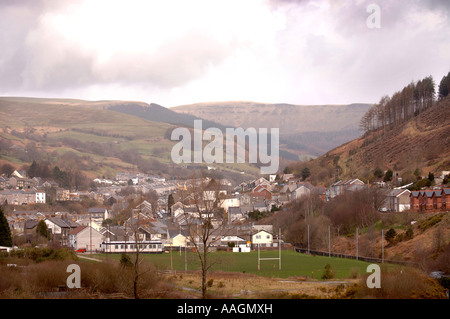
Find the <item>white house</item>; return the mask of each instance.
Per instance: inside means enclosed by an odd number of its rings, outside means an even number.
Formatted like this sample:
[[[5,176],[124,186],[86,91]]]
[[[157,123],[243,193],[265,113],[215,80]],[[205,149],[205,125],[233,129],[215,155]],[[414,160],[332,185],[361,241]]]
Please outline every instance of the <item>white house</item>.
[[[69,234],[69,246],[75,250],[79,249],[84,248],[88,251],[92,251],[101,250],[101,245],[103,241],[103,236],[100,232],[93,228],[88,226],[79,226],[79,227],[72,229]]]
[[[221,200],[220,203],[220,207],[222,207],[226,212],[229,208],[230,207],[239,207],[240,205],[240,201],[238,197],[236,196],[227,196],[227,197]]]
[[[273,244],[273,235],[270,233],[264,230],[262,230],[252,235],[252,243],[258,245],[269,247]]]
[[[36,203],[46,203],[46,193],[41,191],[36,191]]]
[[[188,240],[186,236],[179,231],[177,230],[169,230],[168,233],[169,233],[169,237],[166,245],[170,247],[170,246],[175,247],[186,247],[188,242]]]

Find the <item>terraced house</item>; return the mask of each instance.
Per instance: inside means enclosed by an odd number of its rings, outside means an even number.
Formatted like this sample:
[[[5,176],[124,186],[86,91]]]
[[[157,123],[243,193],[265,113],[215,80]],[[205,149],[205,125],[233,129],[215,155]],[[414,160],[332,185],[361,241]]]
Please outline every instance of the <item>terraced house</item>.
[[[444,189],[432,190],[428,190],[412,191],[410,195],[410,204],[411,210],[418,212],[437,211],[444,210],[448,209],[448,205],[450,204],[450,188],[442,188]]]

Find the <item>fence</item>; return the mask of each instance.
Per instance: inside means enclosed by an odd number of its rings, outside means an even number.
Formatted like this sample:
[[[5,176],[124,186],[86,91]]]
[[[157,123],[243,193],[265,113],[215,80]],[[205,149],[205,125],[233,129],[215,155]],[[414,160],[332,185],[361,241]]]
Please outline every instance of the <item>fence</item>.
[[[359,256],[357,257],[353,255],[349,255],[338,253],[329,252],[313,250],[309,249],[309,250],[306,248],[294,247],[295,251],[299,253],[301,253],[308,254],[308,250],[310,254],[322,256],[328,256],[332,257],[352,259],[359,260],[372,263],[381,263],[386,262],[384,263],[398,264],[408,266],[412,266],[417,267],[418,265],[417,263],[408,261],[386,260],[385,258],[384,260],[379,258]]]

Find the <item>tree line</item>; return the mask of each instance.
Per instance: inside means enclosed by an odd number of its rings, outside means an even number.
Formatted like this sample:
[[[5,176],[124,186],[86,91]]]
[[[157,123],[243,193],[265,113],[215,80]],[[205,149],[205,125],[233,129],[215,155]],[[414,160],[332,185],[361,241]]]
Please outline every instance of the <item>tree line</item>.
[[[432,76],[428,76],[416,82],[412,82],[407,85],[401,90],[395,92],[392,96],[386,95],[382,96],[379,102],[370,108],[361,119],[360,124],[360,128],[365,132],[382,128],[383,130],[392,128],[399,124],[409,120],[435,104],[436,98],[435,82]],[[440,80],[438,91],[438,100],[446,98],[450,90],[450,72]]]

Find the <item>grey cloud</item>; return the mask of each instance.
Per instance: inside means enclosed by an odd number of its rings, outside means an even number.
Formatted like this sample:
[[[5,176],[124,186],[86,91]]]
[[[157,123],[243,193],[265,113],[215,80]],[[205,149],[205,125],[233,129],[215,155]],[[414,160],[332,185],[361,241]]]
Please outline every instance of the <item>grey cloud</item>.
[[[45,13],[54,13],[66,9],[63,5],[50,1],[37,2],[29,7],[19,1],[1,2],[0,27],[0,47],[8,49],[0,50],[0,84],[2,89],[59,90],[72,87],[76,88],[93,84],[128,83],[126,84],[141,83],[164,88],[169,88],[182,85],[203,75],[210,67],[224,60],[233,48],[208,35],[200,30],[180,32],[180,37],[167,42],[155,52],[132,52],[125,50],[118,50],[107,63],[97,64],[97,51],[80,47],[77,40],[64,38],[45,24]],[[153,41],[143,37],[142,41]],[[179,26],[181,30],[185,26]]]

